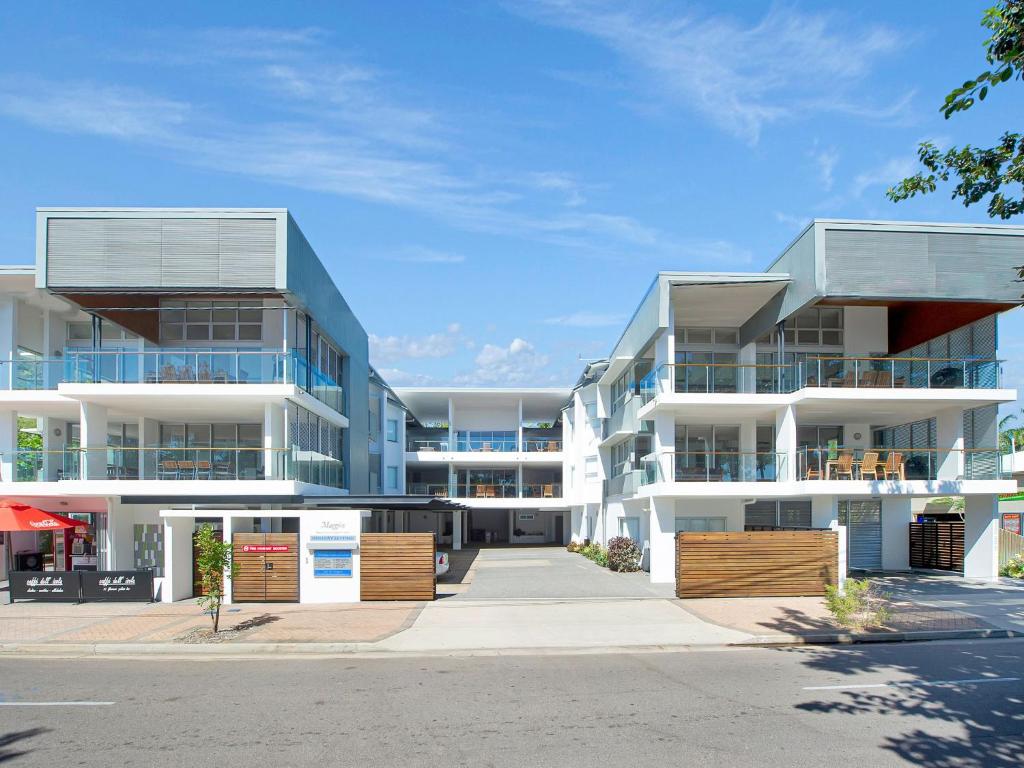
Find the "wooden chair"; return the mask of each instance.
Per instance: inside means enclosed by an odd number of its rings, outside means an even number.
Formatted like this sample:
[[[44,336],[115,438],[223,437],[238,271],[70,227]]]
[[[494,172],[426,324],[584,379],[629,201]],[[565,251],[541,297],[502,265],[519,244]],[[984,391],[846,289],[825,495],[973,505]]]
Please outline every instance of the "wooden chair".
[[[190,460],[185,460],[183,461],[177,461],[178,468],[181,479],[195,479],[196,475],[196,465],[194,461]]]
[[[546,452],[558,452],[560,449],[559,445],[554,441],[548,441],[546,448]]]
[[[178,462],[171,460],[160,461],[158,468],[158,479],[177,479],[179,475],[178,470]]]
[[[211,462],[208,460],[198,460],[196,463],[196,479],[213,479],[213,470]]]
[[[905,466],[901,452],[890,451],[885,463],[882,466],[884,479],[894,479],[905,480]]]
[[[879,461],[879,456],[878,452],[865,452],[862,459],[858,465],[861,479],[867,479],[870,472],[870,479],[878,480],[878,470],[881,465]]]
[[[889,388],[893,386],[892,371],[882,370],[876,372],[876,386],[881,387]]]
[[[493,498],[497,497],[497,486],[493,485],[485,486],[486,490],[486,496],[489,498]]]
[[[871,370],[863,372],[857,386],[860,387],[871,388],[879,386],[877,382],[879,371]]]
[[[198,381],[204,383],[211,383],[213,380],[211,370],[207,362],[203,362],[199,364],[198,373]]]
[[[160,382],[173,382],[177,381],[177,370],[175,366],[170,364],[161,366],[159,378]]]
[[[844,452],[839,455],[833,470],[836,479],[840,479],[845,476],[852,480],[853,478],[853,462],[854,458],[853,453],[848,453]]]
[[[489,442],[482,443],[480,448],[481,452],[491,452],[492,450],[491,443]]]
[[[554,498],[553,484],[546,484],[542,486],[542,496],[545,498]]]
[[[476,485],[475,488],[476,489],[475,494],[477,498],[483,498],[487,496],[487,485]]]
[[[854,374],[852,370],[848,370],[842,378],[836,377],[829,380],[829,387],[853,387],[855,383]]]

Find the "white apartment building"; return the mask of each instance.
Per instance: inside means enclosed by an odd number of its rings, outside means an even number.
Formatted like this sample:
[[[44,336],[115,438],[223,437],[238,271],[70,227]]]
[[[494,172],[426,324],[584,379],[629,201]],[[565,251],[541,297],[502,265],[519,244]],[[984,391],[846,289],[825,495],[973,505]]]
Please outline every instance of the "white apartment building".
[[[47,208],[38,210],[36,265],[0,269],[0,492],[4,497],[74,517],[83,524],[70,534],[12,533],[13,554],[44,558],[47,568],[118,570],[153,568],[159,585],[165,565],[167,508],[229,508],[232,514],[210,513],[208,521],[224,531],[289,531],[298,521],[259,513],[307,498],[368,492],[368,338],[292,218],[284,209],[105,209]],[[167,595],[192,596],[190,566]],[[190,539],[196,520],[190,518],[179,550],[191,557]],[[19,563],[0,562],[0,574]]]
[[[419,513],[404,530],[436,532],[438,543],[457,549],[474,544],[563,544],[569,541],[569,510],[563,489],[564,460],[561,409],[571,393],[567,388],[395,388],[409,412],[405,459],[407,493],[452,499],[466,508],[460,513]]]
[[[288,564],[295,572],[287,590],[239,597],[330,602],[358,599],[359,533],[432,532],[438,547],[541,545],[629,536],[641,544],[652,582],[673,582],[676,531],[739,531],[750,528],[843,528],[845,562],[856,569],[907,569],[912,500],[939,495],[966,497],[965,575],[995,578],[998,494],[1014,492],[997,453],[996,412],[1017,393],[1002,386],[996,316],[1020,301],[1015,268],[1024,262],[1024,227],[815,220],[763,273],[659,273],[607,359],[588,363],[575,387],[391,388],[369,364],[367,335],[291,216],[284,209],[43,209],[38,209],[36,264],[0,268],[0,486],[3,497],[75,517],[83,524],[68,534],[11,533],[15,563],[0,562],[0,575],[26,557],[49,569],[151,570],[164,601],[194,595],[192,534],[207,521],[226,536],[292,536]]]
[[[966,497],[965,576],[996,577],[997,498],[1017,485],[1000,471],[996,429],[997,405],[1016,400],[1016,391],[1001,386],[996,315],[1020,302],[1015,268],[1024,261],[1024,228],[1003,226],[919,224],[816,220],[762,273],[659,273],[605,364],[591,367],[564,413],[575,466],[599,456],[604,487],[599,502],[592,476],[570,474],[573,538],[602,540],[626,534],[643,543],[652,582],[672,582],[675,577],[674,535],[679,531],[733,531],[763,527],[845,527],[848,566],[859,570],[907,570],[911,498],[954,495]],[[603,420],[599,439],[592,416]]]

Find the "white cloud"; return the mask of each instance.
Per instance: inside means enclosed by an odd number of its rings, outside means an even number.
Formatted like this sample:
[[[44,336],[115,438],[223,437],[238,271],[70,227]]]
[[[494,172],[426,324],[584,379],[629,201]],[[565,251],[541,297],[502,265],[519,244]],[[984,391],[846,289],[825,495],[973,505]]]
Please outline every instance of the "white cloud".
[[[892,158],[877,166],[868,169],[856,175],[851,186],[851,195],[856,198],[860,198],[866,190],[872,187],[881,186],[887,188],[894,185],[917,170],[917,162],[912,156]]]
[[[507,347],[488,343],[483,346],[475,359],[476,368],[471,372],[455,376],[454,383],[461,385],[522,386],[549,381],[551,377],[545,375],[544,370],[550,362],[550,356],[538,352],[531,343],[516,336]]]
[[[379,336],[373,333],[369,334],[370,360],[376,366],[380,363],[387,363],[407,359],[442,358],[454,355],[462,340],[461,335],[461,326],[457,323],[452,323],[442,332],[437,332],[422,336]]]
[[[382,368],[377,371],[390,386],[429,386],[437,383],[437,379],[430,375],[422,373],[411,372],[396,368]]]
[[[834,171],[839,159],[839,155],[838,150],[834,147],[826,147],[820,148],[816,147],[809,152],[810,156],[818,171],[820,180],[825,191],[831,191],[834,183]]]
[[[848,18],[826,13],[805,13],[787,6],[773,6],[752,26],[724,14],[703,16],[693,11],[671,14],[634,2],[575,2],[571,0],[538,0],[508,5],[511,11],[523,13],[542,22],[580,32],[603,43],[642,76],[657,99],[679,103],[698,112],[723,129],[751,143],[756,143],[764,125],[820,110],[860,113],[866,117],[880,108],[861,102],[849,93],[881,59],[906,47],[907,36],[884,26],[862,27]]]
[[[544,319],[544,324],[584,328],[592,328],[621,325],[626,322],[627,316],[621,313],[602,313],[587,311],[578,311],[568,315],[552,317]]]
[[[774,214],[776,220],[780,223],[794,230],[802,230],[811,220],[807,217],[796,216],[782,212],[776,211]]]
[[[466,259],[464,255],[417,246],[409,246],[387,254],[383,258],[390,261],[409,263],[438,264],[452,264],[463,263]]]

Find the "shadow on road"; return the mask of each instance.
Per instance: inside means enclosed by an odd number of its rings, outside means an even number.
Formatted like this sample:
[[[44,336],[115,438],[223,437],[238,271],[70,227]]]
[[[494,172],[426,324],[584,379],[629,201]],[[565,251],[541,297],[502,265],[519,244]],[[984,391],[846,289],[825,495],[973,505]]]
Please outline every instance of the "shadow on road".
[[[15,731],[4,734],[0,734],[0,763],[12,761],[29,753],[31,749],[19,748],[11,749],[12,745],[19,745],[19,744],[49,731],[51,729],[43,728],[34,728],[21,731]]]
[[[822,692],[820,699],[795,705],[804,712],[849,715],[848,728],[858,728],[857,716],[873,714],[893,718],[922,718],[960,728],[960,735],[928,733],[918,722],[897,737],[884,737],[880,747],[915,765],[930,768],[992,768],[1000,766],[1020,766],[1024,749],[1024,682],[941,684],[946,681],[1023,677],[1019,652],[1008,652],[1002,643],[949,646],[940,666],[907,660],[906,646],[866,646],[837,649],[802,649],[798,651],[807,667],[850,677],[850,685],[893,682],[893,671],[902,673],[897,687]]]

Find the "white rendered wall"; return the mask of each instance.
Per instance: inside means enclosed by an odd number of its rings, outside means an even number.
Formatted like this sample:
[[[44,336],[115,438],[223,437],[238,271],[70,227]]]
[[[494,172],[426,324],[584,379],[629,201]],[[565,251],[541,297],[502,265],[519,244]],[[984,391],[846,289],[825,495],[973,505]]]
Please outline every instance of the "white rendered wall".
[[[998,530],[999,522],[998,497],[994,495],[972,495],[965,497],[965,527],[964,546],[965,550],[964,573],[965,577],[995,581],[998,577]]]
[[[164,518],[164,537],[165,573],[161,595],[162,602],[172,602],[192,597],[193,585],[192,552],[193,547],[192,536],[194,528],[194,518]]]
[[[881,503],[882,551],[882,570],[904,571],[909,569],[909,525],[912,519],[910,497],[896,497],[894,498],[883,498]]]
[[[307,510],[300,515],[299,553],[300,603],[351,603],[360,601],[360,559],[358,541],[361,525],[361,510]],[[326,535],[356,536],[355,546],[345,544],[331,545],[331,549],[352,549],[352,577],[314,577],[314,552],[308,547],[313,535]]]
[[[888,353],[888,316],[886,307],[849,306],[844,308],[844,354],[848,356],[862,356],[883,355]]]

